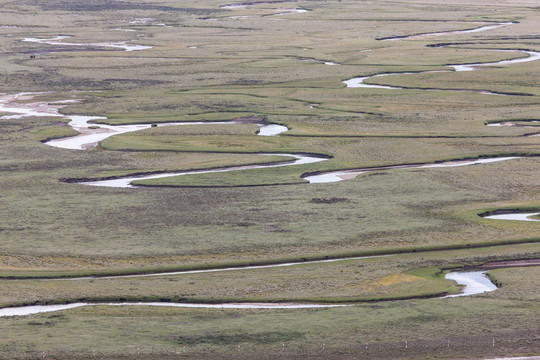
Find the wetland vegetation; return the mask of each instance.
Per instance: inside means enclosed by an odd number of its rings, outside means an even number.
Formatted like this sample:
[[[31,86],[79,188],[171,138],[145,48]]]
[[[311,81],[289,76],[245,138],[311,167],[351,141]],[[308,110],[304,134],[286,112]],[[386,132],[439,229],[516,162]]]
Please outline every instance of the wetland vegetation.
[[[540,354],[539,267],[490,268],[487,273],[499,290],[469,297],[430,298],[459,293],[460,287],[442,275],[451,269],[471,268],[495,260],[540,259],[540,222],[509,221],[484,217],[512,212],[537,215],[540,205],[540,137],[530,136],[537,128],[540,60],[511,62],[540,52],[538,4],[532,0],[487,1],[476,4],[462,0],[392,1],[257,1],[231,4],[213,0],[176,2],[171,0],[79,1],[1,1],[0,36],[2,83],[0,90],[0,299],[1,307],[79,302],[286,303],[353,304],[346,307],[301,309],[215,309],[91,306],[51,313],[0,318],[0,359],[80,359],[100,357],[111,359],[221,358],[408,359],[530,356]],[[112,136],[83,150],[50,147],[44,142],[78,134],[68,123],[71,116],[93,116],[89,131],[106,131],[109,126],[179,122],[207,122],[203,125],[157,126]],[[131,175],[218,169],[289,161],[285,154],[317,155],[327,160],[291,166],[190,175],[137,181],[138,188],[87,187],[74,181],[118,178]],[[376,169],[338,182],[309,184],[305,175],[367,168]],[[495,157],[519,157],[513,160],[457,167],[399,168],[403,166]],[[280,124],[289,130],[274,136],[257,136],[258,124]],[[239,270],[178,274],[155,273],[243,266]],[[370,87],[349,88],[342,82],[361,76]],[[387,256],[331,262],[310,262],[371,255]],[[450,67],[479,63],[488,65],[456,72]],[[148,274],[152,277],[98,278],[107,275]],[[295,266],[244,268],[250,265],[290,263]]]

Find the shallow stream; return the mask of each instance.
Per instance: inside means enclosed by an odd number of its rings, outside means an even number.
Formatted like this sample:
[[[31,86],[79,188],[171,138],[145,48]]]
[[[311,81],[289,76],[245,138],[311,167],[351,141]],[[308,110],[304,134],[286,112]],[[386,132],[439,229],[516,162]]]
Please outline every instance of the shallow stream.
[[[41,313],[60,311],[86,306],[148,306],[171,307],[216,309],[273,309],[277,310],[288,309],[302,309],[325,308],[352,306],[352,304],[343,305],[331,304],[276,303],[232,303],[210,304],[159,302],[107,303],[88,303],[80,302],[71,304],[59,305],[41,305],[14,307],[0,309],[0,317],[15,316],[24,316]],[[467,296],[496,290],[497,288],[485,275],[485,271],[479,271],[475,272],[450,272],[444,278],[455,281],[459,284],[464,286],[461,294],[446,296],[444,297],[450,297]],[[255,267],[236,268],[209,270],[202,270],[197,272],[241,270],[256,268],[287,266],[305,264],[305,263],[290,263]],[[152,274],[152,276],[174,275],[179,273],[167,273],[165,274]],[[347,259],[336,259],[327,261],[339,261],[357,259],[362,258],[351,258]],[[149,275],[135,275],[131,276],[118,276],[117,278],[124,277],[147,276]],[[185,273],[194,273],[186,271]]]

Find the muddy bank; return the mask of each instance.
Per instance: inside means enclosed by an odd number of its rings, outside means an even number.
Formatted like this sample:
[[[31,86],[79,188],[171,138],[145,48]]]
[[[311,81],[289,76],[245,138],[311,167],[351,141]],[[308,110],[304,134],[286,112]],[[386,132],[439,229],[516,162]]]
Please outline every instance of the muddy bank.
[[[535,259],[528,259],[508,260],[496,261],[488,262],[479,266],[477,266],[474,268],[487,270],[494,269],[506,268],[519,267],[525,267],[540,266],[540,257]]]

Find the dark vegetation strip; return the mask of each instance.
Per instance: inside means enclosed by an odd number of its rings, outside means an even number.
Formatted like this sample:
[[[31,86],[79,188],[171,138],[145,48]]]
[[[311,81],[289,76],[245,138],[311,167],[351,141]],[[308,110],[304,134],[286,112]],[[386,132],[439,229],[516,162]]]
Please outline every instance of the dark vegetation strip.
[[[509,136],[507,135],[414,135],[382,134],[362,134],[354,135],[332,134],[296,134],[284,133],[279,136],[297,137],[316,138],[380,138],[421,139],[472,139],[479,138],[477,139],[490,138],[504,138]],[[367,113],[367,114],[378,115],[378,114]],[[536,156],[534,155],[527,155],[530,156]]]
[[[479,217],[483,217],[495,215],[498,215],[514,213],[523,213],[536,212],[540,211],[539,207],[530,206],[530,207],[508,208],[498,209],[494,209],[488,210],[478,214]]]
[[[365,250],[328,254],[320,254],[261,260],[235,261],[216,263],[210,263],[198,265],[189,265],[148,268],[143,269],[139,268],[115,270],[93,271],[80,271],[28,273],[21,272],[16,275],[0,275],[0,279],[56,279],[80,277],[99,277],[152,274],[198,270],[215,270],[231,268],[233,267],[238,268],[254,266],[277,265],[288,263],[296,263],[300,264],[306,262],[326,260],[346,260],[350,258],[359,257],[393,255],[454,250],[459,250],[477,248],[485,248],[498,246],[534,243],[540,243],[540,237],[513,239],[485,242],[476,244],[472,243],[464,244],[438,245],[432,245],[417,247],[409,247],[386,249]],[[452,266],[448,268],[444,267],[442,269],[456,268]]]
[[[137,3],[124,1],[112,0],[102,1],[104,0],[86,0],[82,1],[72,0],[68,1],[62,0],[34,0],[28,2],[32,5],[41,7],[45,11],[55,10],[80,12],[85,11],[91,12],[102,11],[137,10],[175,11],[198,15],[206,15],[224,12],[221,10],[206,9],[194,8],[185,8],[151,4],[149,3]]]
[[[261,184],[252,184],[230,185],[173,185],[169,184],[165,185],[157,184],[143,184],[139,183],[133,184],[137,187],[158,188],[240,188],[257,187],[276,186],[280,186],[297,185],[306,183],[307,182],[300,177],[297,181],[287,182],[280,182]]]
[[[521,122],[525,123],[532,122],[540,122],[540,118],[516,118],[512,119],[505,119],[499,120],[487,121],[483,124],[486,125],[495,124],[506,123],[513,122],[511,123],[517,122]],[[516,124],[513,126],[530,126],[527,124]]]
[[[225,298],[210,299],[206,298],[192,298],[176,296],[159,296],[155,295],[145,296],[114,296],[60,298],[49,300],[41,300],[29,302],[13,303],[2,304],[2,308],[19,307],[41,305],[64,305],[78,303],[98,304],[115,303],[167,303],[190,304],[206,304],[211,305],[233,303],[254,304],[263,302],[272,304],[293,303],[330,305],[335,304],[351,305],[355,304],[375,302],[436,298],[448,295],[448,291],[441,291],[429,293],[407,295],[401,296],[397,295],[381,296],[352,297],[346,298],[322,297],[311,297],[263,299]]]

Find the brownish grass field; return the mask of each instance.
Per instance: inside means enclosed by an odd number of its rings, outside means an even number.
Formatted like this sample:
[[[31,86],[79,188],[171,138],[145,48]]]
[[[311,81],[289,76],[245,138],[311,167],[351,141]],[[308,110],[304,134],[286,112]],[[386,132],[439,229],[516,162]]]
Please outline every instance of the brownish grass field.
[[[540,210],[539,138],[531,120],[539,120],[539,61],[461,72],[448,71],[374,78],[367,82],[408,88],[399,90],[346,88],[343,79],[382,73],[452,70],[445,65],[495,61],[524,56],[517,52],[500,52],[493,49],[523,49],[540,52],[538,4],[532,0],[466,2],[462,0],[250,2],[244,7],[222,8],[227,3],[215,1],[43,1],[26,0],[14,2],[0,1],[1,93],[37,92],[28,104],[81,99],[61,109],[61,113],[106,116],[109,124],[153,123],[172,121],[217,121],[249,116],[288,126],[289,132],[276,137],[257,137],[255,124],[155,128],[108,138],[95,149],[80,151],[51,148],[40,141],[74,134],[60,117],[0,118],[0,306],[40,303],[62,303],[78,301],[273,302],[355,303],[348,307],[312,310],[233,310],[95,306],[45,314],[0,319],[0,359],[95,359],[235,358],[392,359],[463,358],[540,355],[539,267],[490,270],[489,274],[501,287],[496,292],[464,298],[432,299],[424,297],[457,292],[459,287],[441,277],[441,270],[501,259],[538,258],[540,253],[540,222],[493,221],[477,214],[498,209]],[[139,173],[211,168],[283,160],[257,153],[294,153],[326,154],[330,160],[316,164],[145,181],[142,189],[95,188],[59,180],[110,177]],[[526,156],[515,160],[466,167],[375,171],[346,182],[310,185],[300,176],[311,172],[509,155]],[[258,270],[122,279],[59,280],[58,276],[154,272],[368,255],[395,254],[389,257]],[[386,37],[469,29],[510,20],[515,24],[484,32],[384,41]],[[22,42],[26,37],[51,38],[60,35],[72,36],[61,45]],[[102,45],[124,43],[153,46],[147,50],[127,51]],[[488,90],[510,96],[444,90]],[[495,122],[514,122],[520,126],[486,127]],[[294,15],[290,9],[309,10]]]

